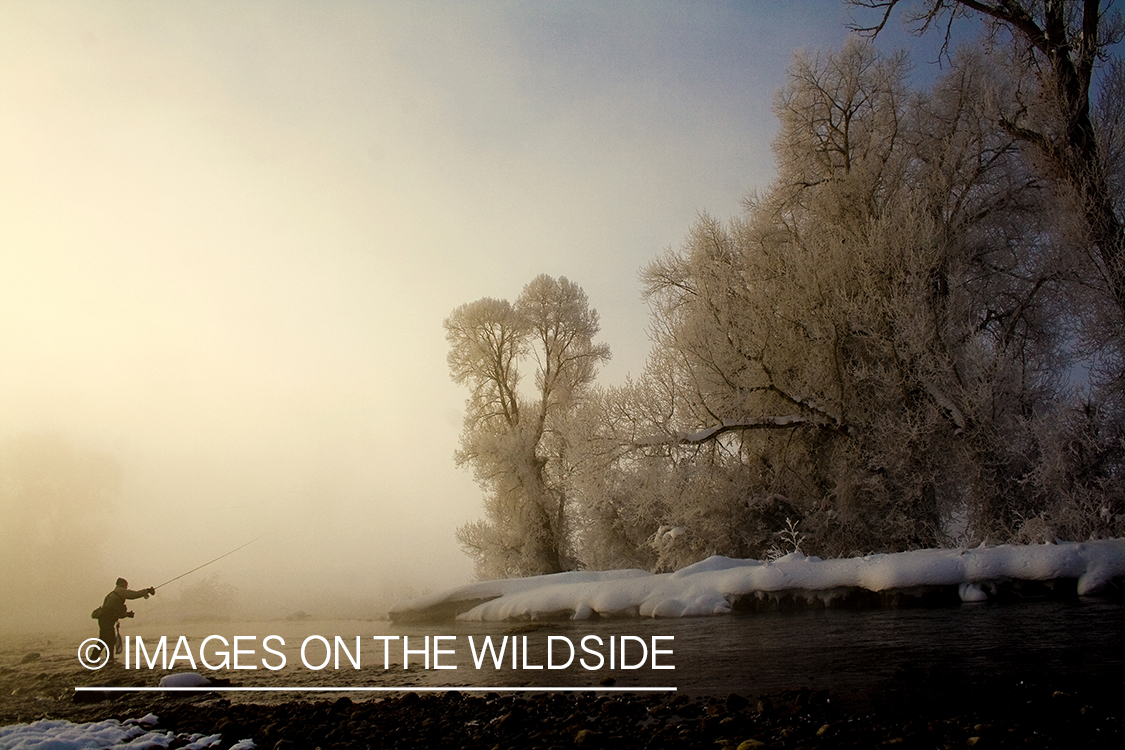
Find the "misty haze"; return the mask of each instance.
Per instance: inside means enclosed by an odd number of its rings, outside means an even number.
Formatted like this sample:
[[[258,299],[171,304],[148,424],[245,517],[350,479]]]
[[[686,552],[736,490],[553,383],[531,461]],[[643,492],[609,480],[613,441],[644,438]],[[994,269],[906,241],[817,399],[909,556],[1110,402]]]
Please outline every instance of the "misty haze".
[[[1125,20],[1110,0],[810,0],[800,3],[259,2],[142,4],[50,0],[0,4],[0,353],[0,748],[42,729],[54,740],[98,720],[146,742],[165,730],[213,747],[378,746],[838,746],[1068,739],[1075,746],[1118,746],[1125,607]]]

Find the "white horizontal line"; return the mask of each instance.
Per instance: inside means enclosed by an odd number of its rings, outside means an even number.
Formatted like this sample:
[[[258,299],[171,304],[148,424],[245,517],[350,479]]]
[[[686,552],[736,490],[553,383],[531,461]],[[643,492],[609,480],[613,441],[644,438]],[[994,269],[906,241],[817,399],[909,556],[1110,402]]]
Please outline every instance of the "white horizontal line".
[[[511,687],[469,687],[465,686],[425,687],[404,686],[398,687],[358,687],[354,686],[310,687],[165,687],[121,687],[75,686],[75,692],[276,692],[530,692],[674,692],[679,689],[675,687]]]

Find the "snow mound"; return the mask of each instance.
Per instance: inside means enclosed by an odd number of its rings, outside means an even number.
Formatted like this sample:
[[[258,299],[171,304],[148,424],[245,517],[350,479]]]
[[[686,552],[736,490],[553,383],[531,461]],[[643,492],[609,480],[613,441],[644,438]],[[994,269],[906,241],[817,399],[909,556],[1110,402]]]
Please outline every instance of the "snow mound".
[[[191,672],[185,672],[166,675],[159,680],[158,687],[174,687],[183,688],[206,687],[211,685],[211,681],[207,678],[197,673]]]
[[[113,719],[81,724],[75,724],[65,720],[44,719],[30,724],[19,724],[0,727],[0,750],[87,750],[95,748],[111,750],[121,750],[177,747],[186,750],[203,750],[219,746],[221,735],[183,734],[149,729],[158,721],[156,715],[150,714],[140,720],[130,719],[123,722]],[[256,746],[252,740],[244,739],[231,746],[229,750],[253,750]]]
[[[932,549],[829,560],[792,553],[774,561],[742,560],[714,556],[672,573],[654,574],[639,570],[586,571],[477,583],[396,604],[390,614],[394,621],[435,621],[455,618],[467,621],[499,621],[567,616],[576,620],[602,616],[684,617],[730,613],[739,600],[787,595],[816,599],[827,605],[855,590],[880,594],[950,587],[965,602],[985,601],[995,594],[1000,584],[1011,581],[1048,583],[1065,580],[1075,581],[1078,596],[1096,595],[1116,579],[1125,578],[1125,539],[1034,545],[1006,545],[968,549]]]

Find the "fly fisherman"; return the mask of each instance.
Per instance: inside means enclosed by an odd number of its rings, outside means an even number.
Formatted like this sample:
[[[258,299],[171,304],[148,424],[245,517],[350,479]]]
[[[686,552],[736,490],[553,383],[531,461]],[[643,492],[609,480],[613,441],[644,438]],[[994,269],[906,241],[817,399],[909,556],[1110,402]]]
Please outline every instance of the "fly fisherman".
[[[112,660],[114,654],[120,651],[119,629],[116,627],[119,619],[133,617],[135,613],[127,610],[125,601],[140,598],[146,599],[155,594],[155,588],[151,587],[139,591],[129,590],[127,581],[123,578],[117,578],[115,589],[105,597],[103,604],[95,613],[99,624],[99,638],[110,650],[109,660]]]
[[[145,598],[155,595],[156,589],[165,586],[238,551],[257,539],[253,539],[242,545],[157,586],[135,591],[129,589],[127,580],[119,577],[116,582],[116,588],[106,596],[102,606],[93,611],[92,617],[99,621],[99,638],[108,648],[110,653],[107,662],[113,660],[114,654],[121,650],[120,632],[117,624],[120,619],[133,617],[134,613],[127,610],[125,602],[130,599]]]

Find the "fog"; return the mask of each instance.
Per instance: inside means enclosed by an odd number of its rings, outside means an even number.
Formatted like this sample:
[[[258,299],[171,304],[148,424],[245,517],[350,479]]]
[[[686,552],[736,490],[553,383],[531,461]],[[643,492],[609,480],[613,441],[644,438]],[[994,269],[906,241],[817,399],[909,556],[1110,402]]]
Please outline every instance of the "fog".
[[[2,628],[82,621],[122,575],[135,587],[156,586],[253,539],[246,548],[160,590],[157,600],[172,601],[200,579],[233,589],[244,615],[281,616],[296,610],[346,616],[377,616],[399,597],[466,583],[472,567],[453,539],[456,526],[479,516],[480,490],[453,462],[465,397],[448,378],[442,320],[459,304],[485,296],[513,298],[538,273],[566,276],[585,288],[615,356],[601,382],[619,382],[642,368],[649,341],[636,272],[665,248],[679,244],[696,211],[732,216],[749,189],[764,187],[771,177],[772,98],[795,47],[840,45],[847,16],[838,2],[631,3],[124,3],[97,1],[0,4],[0,264],[0,514]]]

